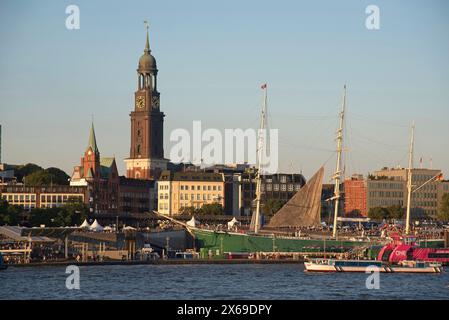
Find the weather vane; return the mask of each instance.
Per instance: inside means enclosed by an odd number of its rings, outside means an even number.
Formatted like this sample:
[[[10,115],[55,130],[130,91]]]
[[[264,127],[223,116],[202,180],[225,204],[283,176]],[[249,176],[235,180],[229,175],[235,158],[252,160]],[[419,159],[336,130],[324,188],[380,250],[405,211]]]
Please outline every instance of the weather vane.
[[[147,30],[149,29],[149,24],[147,20],[144,20],[144,24]]]

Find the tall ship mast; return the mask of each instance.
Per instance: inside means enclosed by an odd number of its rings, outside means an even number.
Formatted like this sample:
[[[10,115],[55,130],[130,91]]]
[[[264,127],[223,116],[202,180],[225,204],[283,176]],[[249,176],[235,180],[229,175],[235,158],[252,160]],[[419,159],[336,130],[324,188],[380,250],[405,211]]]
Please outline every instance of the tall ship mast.
[[[409,235],[410,229],[410,217],[411,205],[412,183],[412,176],[413,164],[414,142],[414,135],[415,125],[413,121],[411,129],[411,136],[409,154],[409,159],[407,181],[407,199],[406,220],[406,235]]]
[[[267,97],[267,84],[265,84],[260,87],[264,91],[263,104],[261,112],[260,126],[259,133],[257,151],[257,162],[256,185],[256,209],[254,217],[254,233],[258,234],[260,227],[260,213],[261,191],[261,169],[263,152],[264,138],[264,132],[266,121]]]
[[[343,147],[343,132],[344,120],[346,101],[346,86],[345,84],[343,93],[342,110],[340,113],[339,128],[337,131],[337,139],[336,137],[337,145],[337,158],[336,169],[332,178],[334,179],[334,195],[332,198],[335,202],[334,214],[333,231],[333,238],[337,238],[337,222],[339,206],[341,194],[340,193],[340,186],[342,173],[341,168],[342,157]]]

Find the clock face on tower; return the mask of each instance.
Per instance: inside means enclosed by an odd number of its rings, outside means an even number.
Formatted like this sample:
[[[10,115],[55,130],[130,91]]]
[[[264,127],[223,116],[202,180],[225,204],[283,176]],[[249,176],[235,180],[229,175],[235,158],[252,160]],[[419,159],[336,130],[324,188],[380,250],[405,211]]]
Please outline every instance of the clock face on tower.
[[[143,109],[145,106],[145,97],[143,96],[138,96],[136,99],[136,107],[139,109]]]

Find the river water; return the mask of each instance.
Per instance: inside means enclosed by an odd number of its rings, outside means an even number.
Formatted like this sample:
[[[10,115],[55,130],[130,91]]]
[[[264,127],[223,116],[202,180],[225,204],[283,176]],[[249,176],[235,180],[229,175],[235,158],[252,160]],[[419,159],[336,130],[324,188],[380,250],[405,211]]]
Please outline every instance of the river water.
[[[449,299],[449,271],[438,274],[380,274],[380,289],[366,289],[367,274],[333,273],[320,274],[314,273],[305,273],[302,264],[263,265],[145,265],[123,266],[80,266],[80,290],[68,290],[66,286],[66,267],[12,267],[0,272],[0,299]]]

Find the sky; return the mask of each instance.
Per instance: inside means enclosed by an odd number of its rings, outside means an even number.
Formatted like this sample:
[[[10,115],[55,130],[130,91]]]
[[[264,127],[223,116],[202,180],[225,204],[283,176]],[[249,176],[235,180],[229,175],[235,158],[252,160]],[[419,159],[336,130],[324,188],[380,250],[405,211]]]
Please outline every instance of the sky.
[[[2,161],[11,164],[36,163],[44,167],[58,166],[70,174],[86,149],[91,119],[94,118],[98,147],[103,156],[115,155],[120,173],[124,174],[124,159],[130,155],[130,113],[133,108],[137,82],[136,67],[145,45],[144,19],[150,21],[150,45],[158,66],[158,89],[161,94],[161,110],[165,113],[164,144],[167,157],[172,145],[169,140],[170,132],[180,127],[192,131],[192,121],[201,120],[203,128],[216,128],[222,131],[227,128],[258,128],[262,95],[260,84],[268,83],[268,125],[279,130],[279,172],[303,172],[307,179],[324,163],[328,178],[335,167],[335,139],[343,85],[347,84],[347,107],[345,133],[345,174],[367,174],[385,166],[406,166],[411,122],[416,122],[415,165],[421,157],[425,168],[431,164],[449,176],[449,1],[416,1],[349,0],[345,1],[212,1],[208,0],[174,1],[22,1],[0,0],[0,123],[3,129]],[[80,30],[68,30],[65,25],[67,5],[76,4],[80,10]],[[380,12],[380,30],[368,30],[365,25],[367,5],[378,5]]]

